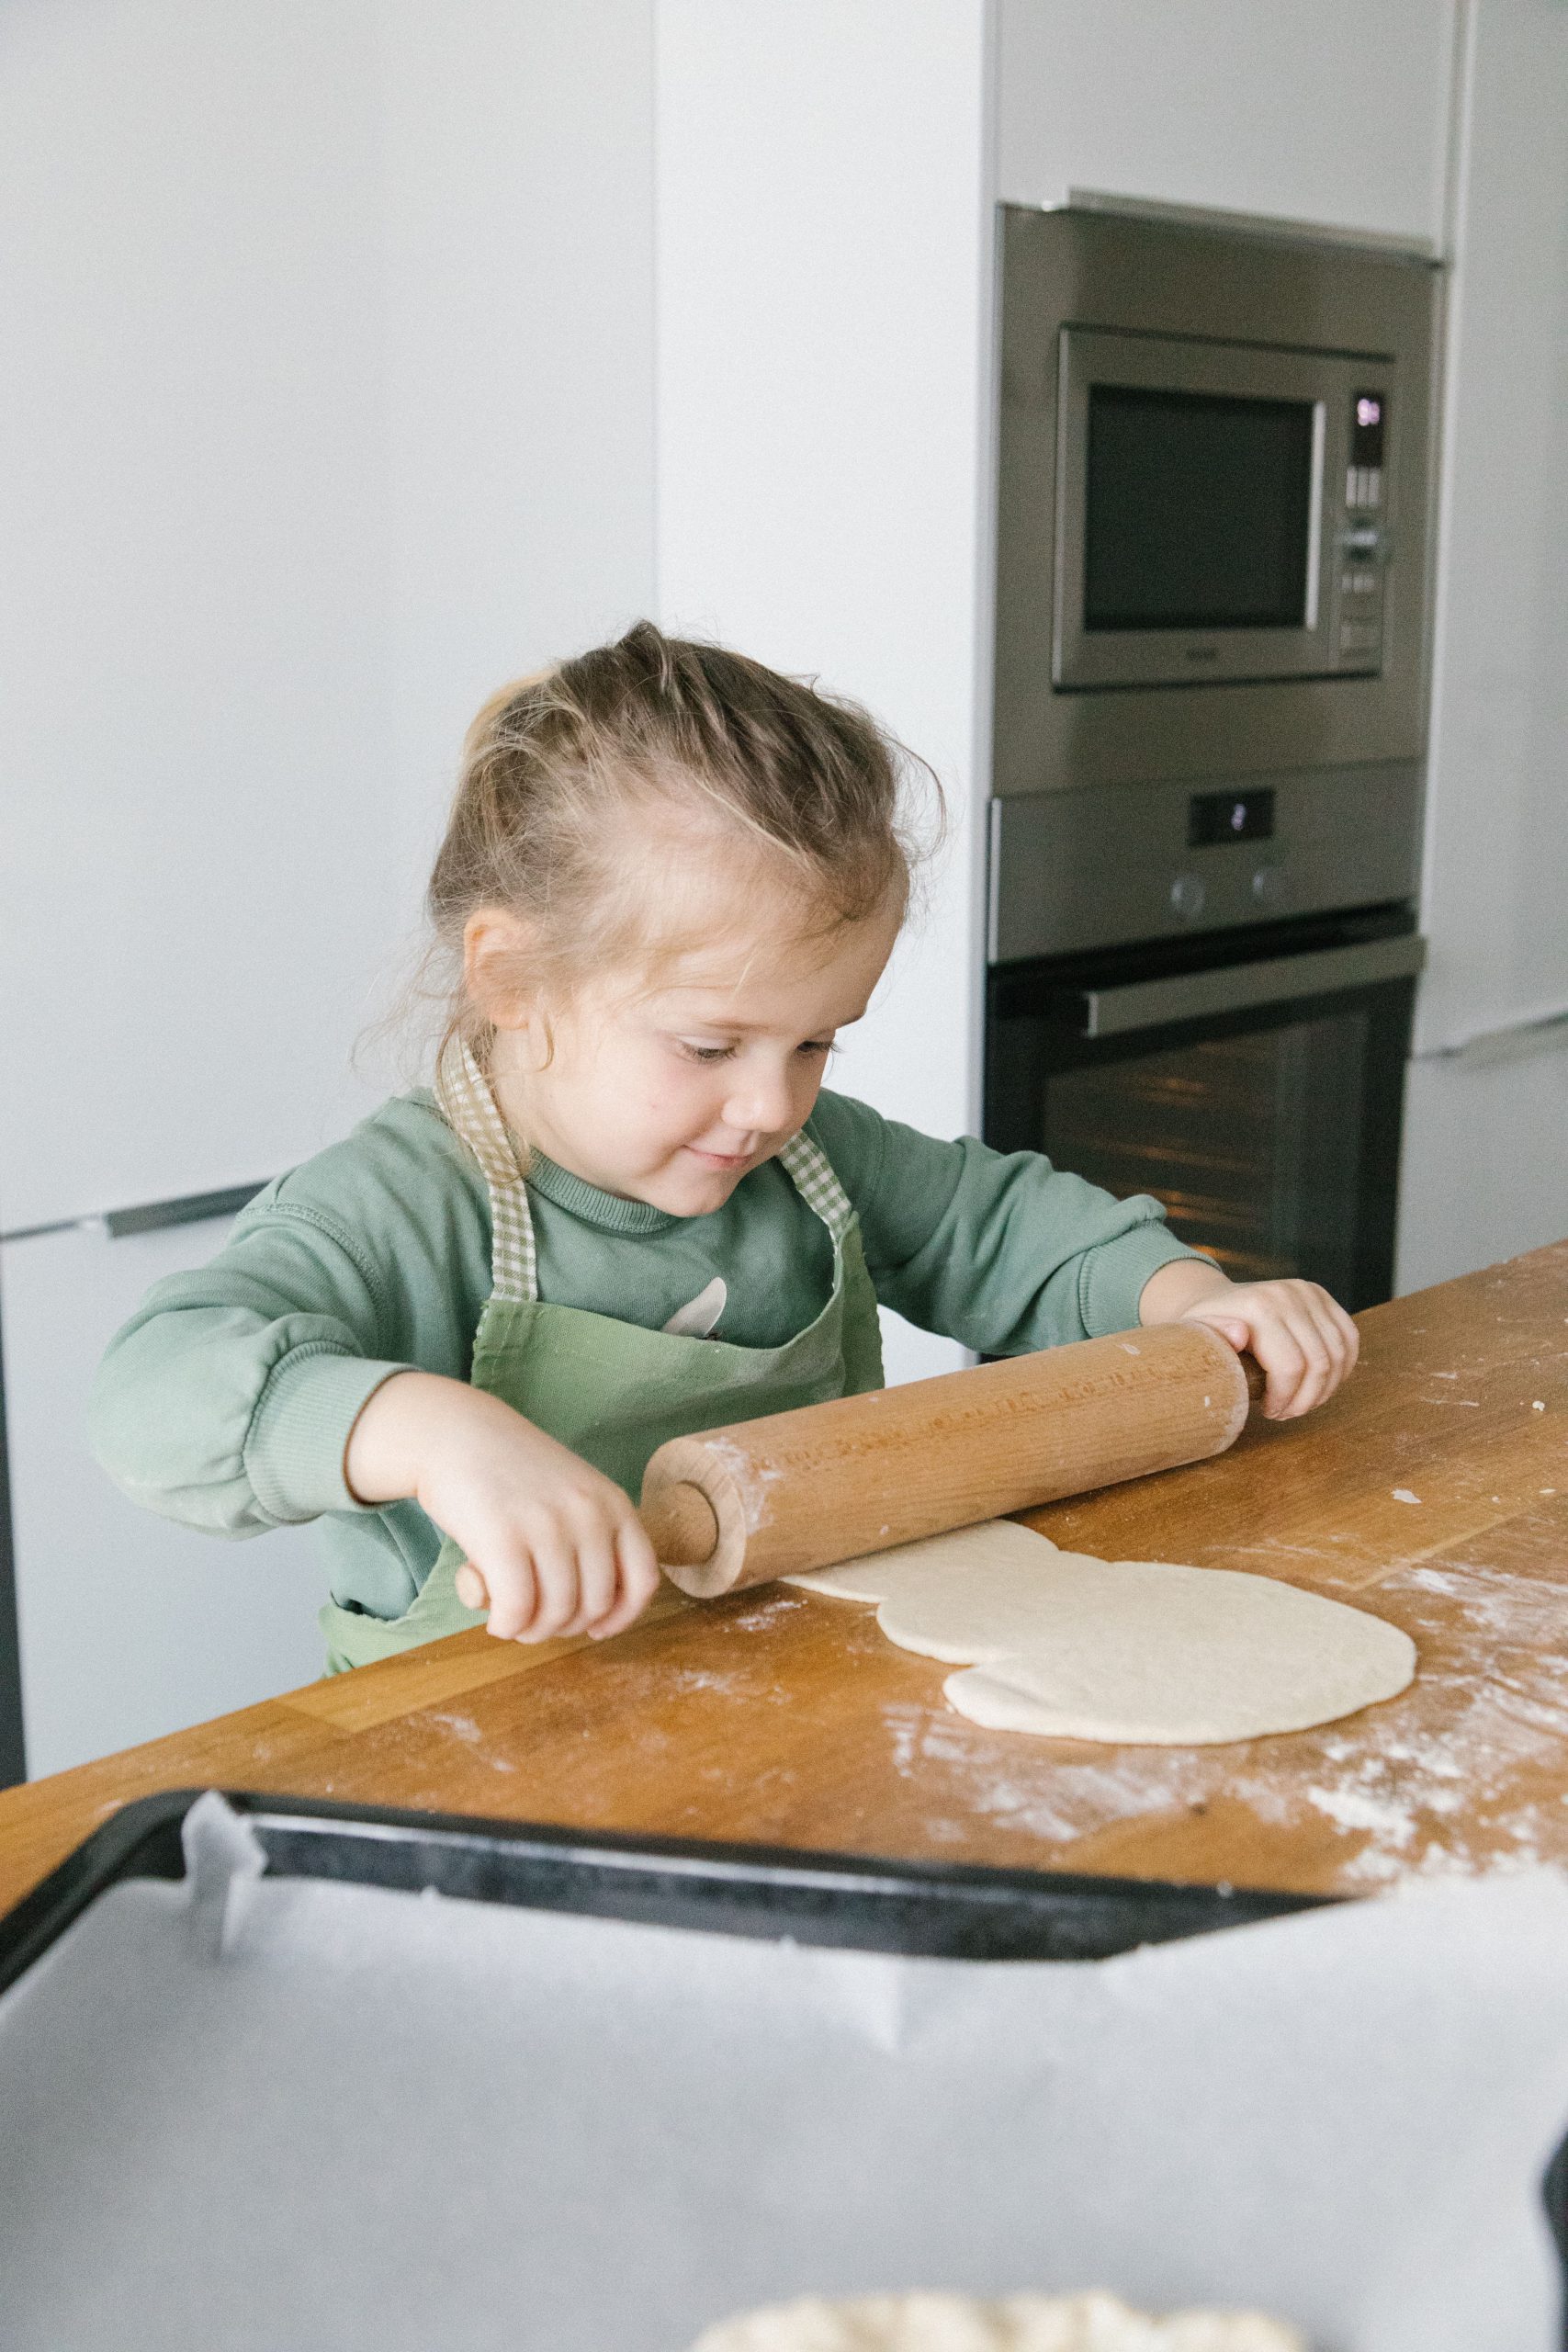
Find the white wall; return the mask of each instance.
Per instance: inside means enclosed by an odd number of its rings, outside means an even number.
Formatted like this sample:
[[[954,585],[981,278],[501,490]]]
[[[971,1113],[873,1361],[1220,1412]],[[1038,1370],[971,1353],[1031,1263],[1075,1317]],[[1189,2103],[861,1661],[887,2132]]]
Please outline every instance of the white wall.
[[[0,534],[28,557],[0,573],[7,848],[0,887],[0,1222],[5,1229],[268,1176],[339,1132],[382,1090],[349,1075],[347,1053],[411,935],[464,723],[494,684],[644,610],[652,598],[651,0],[595,0],[589,13],[531,0],[258,0],[240,10],[187,0],[15,0],[0,82]]]
[[[593,0],[588,8],[543,0],[379,0],[378,141],[383,160],[384,314],[382,357],[388,420],[388,680],[392,722],[392,808],[400,820],[410,882],[400,922],[412,925],[468,720],[487,695],[509,679],[618,632],[655,604],[653,520],[652,0]]]
[[[998,186],[1004,201],[1059,203],[1071,187],[1280,216],[1378,232],[1438,238],[1441,232],[1454,0],[1003,0],[999,4]]]
[[[0,628],[7,844],[0,878],[0,1212],[6,1228],[266,1176],[283,1157],[313,1148],[322,1116],[342,1101],[341,1059],[357,1012],[357,987],[393,910],[384,842],[364,820],[391,740],[385,695],[386,481],[373,0],[269,0],[238,12],[183,0],[18,1],[7,9],[0,102],[0,309],[6,322],[0,385]]]
[[[953,833],[926,926],[901,949],[871,1016],[848,1040],[834,1082],[931,1132],[953,1135],[976,1125],[978,1080],[980,706],[988,363],[989,209],[987,17],[980,0],[801,0],[785,9],[736,6],[731,0],[658,0],[658,580],[662,623],[716,636],[860,698],[938,770],[952,801]],[[960,1359],[952,1344],[892,1327],[889,1374],[943,1369]]]
[[[1479,0],[1454,208],[1447,429],[1424,915],[1433,943],[1409,1087],[1399,1282],[1406,1289],[1562,1237],[1568,1225],[1568,1032],[1538,1052],[1499,1061],[1450,1049],[1532,1016],[1568,1012],[1568,15],[1556,0]]]
[[[651,1],[251,0],[241,9],[194,0],[15,0],[6,12],[0,96],[0,1223],[7,1232],[269,1176],[342,1132],[387,1089],[382,1057],[349,1069],[355,1033],[389,1000],[412,937],[465,722],[503,679],[600,636],[652,605]],[[162,1730],[300,1678],[318,1656],[304,1535],[217,1546],[136,1511],[85,1458],[79,1416],[88,1363],[154,1273],[217,1246],[210,1227],[137,1244],[75,1231],[14,1241],[5,1254],[6,1349],[26,1691],[39,1769]]]

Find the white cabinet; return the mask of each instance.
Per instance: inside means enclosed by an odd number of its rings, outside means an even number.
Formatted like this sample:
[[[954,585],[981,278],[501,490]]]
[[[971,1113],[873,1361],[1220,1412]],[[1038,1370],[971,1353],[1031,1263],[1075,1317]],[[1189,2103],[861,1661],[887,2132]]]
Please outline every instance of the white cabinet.
[[[474,0],[440,9],[367,0],[253,0],[242,9],[164,0],[23,1],[6,11],[0,226],[0,1269],[29,1767],[35,1775],[300,1681],[321,1668],[314,1611],[324,1588],[303,1532],[229,1546],[144,1515],[119,1498],[85,1455],[80,1412],[97,1352],[153,1277],[211,1253],[219,1227],[111,1242],[69,1221],[265,1179],[335,1139],[409,1070],[356,1073],[349,1050],[413,958],[422,894],[468,717],[494,686],[625,625],[652,605],[652,0]]]
[[[976,686],[983,664],[980,584],[986,574],[990,201],[984,141],[989,60],[982,0],[809,0],[788,7],[737,6],[732,0],[659,0],[657,51],[657,416],[659,616],[666,627],[717,637],[864,702],[942,776],[952,820],[945,857],[864,1023],[847,1033],[832,1082],[931,1134],[956,1134],[978,1124],[981,847]],[[890,1379],[947,1371],[963,1359],[957,1345],[884,1316]]]
[[[415,890],[385,787],[391,738],[383,614],[389,558],[383,447],[374,10],[266,0],[254,13],[157,6],[8,11],[0,119],[7,191],[0,243],[0,532],[17,555],[0,582],[6,855],[0,862],[0,1200],[4,1231],[247,1181],[320,1147],[364,1102],[344,1067],[374,978]]]
[[[1407,1291],[1561,1238],[1568,1228],[1568,797],[1563,790],[1568,720],[1568,296],[1562,226],[1568,220],[1568,13],[1558,0],[1481,0],[1475,11],[1455,214],[1424,915],[1433,951],[1418,1004],[1416,1053],[1409,1085],[1398,1285]]]
[[[1453,0],[1000,0],[998,52],[998,181],[1004,201],[1055,204],[1072,187],[1168,202],[1269,214],[1400,237],[1440,238],[1456,12]]]
[[[324,1654],[315,1612],[326,1596],[326,1570],[309,1528],[282,1528],[244,1543],[225,1543],[153,1516],[128,1501],[89,1457],[84,1411],[93,1374],[107,1341],[157,1278],[208,1261],[228,1238],[226,1219],[112,1240],[101,1228],[80,1227],[10,1241],[0,1248],[0,1284],[27,1763],[34,1779],[299,1685],[321,1673]]]

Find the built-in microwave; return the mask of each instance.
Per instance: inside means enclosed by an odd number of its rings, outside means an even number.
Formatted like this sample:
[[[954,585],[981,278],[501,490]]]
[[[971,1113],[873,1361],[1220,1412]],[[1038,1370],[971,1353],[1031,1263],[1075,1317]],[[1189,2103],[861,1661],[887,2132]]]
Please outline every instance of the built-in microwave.
[[[1058,210],[1002,207],[995,791],[1003,797],[1201,775],[1214,779],[1419,757],[1423,743],[1432,377],[1438,269],[1422,252],[1069,205]]]
[[[1385,494],[1391,405],[1386,364],[1378,358],[1066,326],[1060,336],[1053,684],[1089,690],[1378,673],[1383,651],[1383,567],[1393,543]]]

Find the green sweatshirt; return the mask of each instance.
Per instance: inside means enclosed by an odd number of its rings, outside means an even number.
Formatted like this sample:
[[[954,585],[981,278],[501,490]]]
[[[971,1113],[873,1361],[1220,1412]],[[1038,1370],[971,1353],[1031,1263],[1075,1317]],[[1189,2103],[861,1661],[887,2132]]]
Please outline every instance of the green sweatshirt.
[[[231,1239],[207,1267],[160,1281],[107,1348],[89,1403],[89,1435],[96,1459],[132,1499],[179,1521],[232,1539],[309,1520],[320,1522],[334,1600],[387,1619],[405,1611],[434,1563],[441,1533],[414,1500],[362,1506],[344,1484],[344,1457],[355,1416],[378,1385],[402,1368],[468,1379],[475,1331],[491,1287],[491,1215],[482,1172],[423,1090],[389,1101],[346,1138],[267,1186],[237,1219]],[[823,1091],[809,1125],[859,1215],[868,1268],[879,1299],[917,1325],[988,1354],[1012,1354],[1134,1327],[1143,1285],[1160,1265],[1190,1253],[1166,1230],[1159,1204],[1146,1195],[1121,1201],[1032,1153],[999,1155],[971,1137],[944,1142],[885,1119],[863,1103]],[[529,1173],[541,1298],[658,1329],[721,1275],[728,1292],[719,1336],[740,1346],[778,1347],[806,1327],[827,1302],[833,1270],[829,1235],[776,1160],[750,1171],[720,1210],[686,1219],[596,1189],[536,1153]]]

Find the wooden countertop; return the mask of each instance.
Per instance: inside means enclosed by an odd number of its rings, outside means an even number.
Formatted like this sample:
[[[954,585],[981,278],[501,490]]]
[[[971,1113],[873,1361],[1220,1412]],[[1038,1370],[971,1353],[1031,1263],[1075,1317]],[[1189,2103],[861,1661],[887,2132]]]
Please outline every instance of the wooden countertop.
[[[701,1607],[671,1597],[615,1643],[513,1646],[470,1633],[0,1795],[0,1910],[128,1799],[199,1783],[635,1832],[1313,1892],[1371,1892],[1401,1879],[1568,1857],[1568,1241],[1365,1314],[1361,1368],[1339,1397],[1302,1423],[1256,1424],[1220,1459],[1045,1509],[1031,1521],[1062,1544],[1113,1557],[1165,1557],[1267,1573],[1371,1608],[1411,1632],[1421,1654],[1416,1682],[1398,1699],[1318,1731],[1209,1749],[1108,1747],[986,1732],[953,1713],[941,1696],[946,1668],[893,1647],[868,1609],[775,1586]]]

